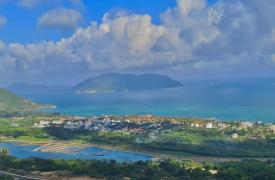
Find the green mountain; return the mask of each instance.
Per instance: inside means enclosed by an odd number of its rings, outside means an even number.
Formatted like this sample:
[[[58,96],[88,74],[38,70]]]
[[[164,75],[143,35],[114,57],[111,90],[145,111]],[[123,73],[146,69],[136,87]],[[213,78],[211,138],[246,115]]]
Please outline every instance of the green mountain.
[[[182,86],[182,84],[178,81],[174,80],[167,76],[154,74],[145,74],[141,75],[127,74],[123,74],[113,73],[111,74],[104,74],[97,77],[88,79],[81,83],[76,86],[75,89],[78,93],[101,93],[133,90],[143,90],[160,89],[178,87]]]
[[[34,103],[18,96],[4,89],[0,88],[0,111],[6,111],[10,112],[15,111],[22,111],[33,110],[42,107],[41,105],[37,104]]]

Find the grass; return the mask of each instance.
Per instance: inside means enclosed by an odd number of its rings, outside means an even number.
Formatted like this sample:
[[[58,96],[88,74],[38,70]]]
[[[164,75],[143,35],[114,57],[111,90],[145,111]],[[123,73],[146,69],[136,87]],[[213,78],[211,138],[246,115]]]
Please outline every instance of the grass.
[[[10,112],[15,111],[23,111],[36,109],[40,107],[40,105],[33,103],[32,102],[18,96],[8,91],[1,88],[0,89],[0,111],[6,111]]]

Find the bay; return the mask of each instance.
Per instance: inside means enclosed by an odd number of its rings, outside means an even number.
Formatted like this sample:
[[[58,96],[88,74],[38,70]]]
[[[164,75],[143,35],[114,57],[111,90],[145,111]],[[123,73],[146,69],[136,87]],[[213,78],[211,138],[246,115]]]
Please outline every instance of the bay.
[[[36,102],[56,105],[57,108],[44,111],[51,112],[56,112],[69,115],[79,115],[83,116],[100,115],[122,115],[135,114],[139,115],[148,114],[166,116],[193,117],[206,118],[214,118],[219,120],[234,121],[252,121],[275,122],[275,84],[265,80],[262,84],[247,83],[221,83],[217,84],[209,83],[188,84],[183,87],[179,88],[139,91],[125,91],[113,93],[83,94],[77,94],[71,90],[56,90],[45,93],[35,93],[21,94]]]

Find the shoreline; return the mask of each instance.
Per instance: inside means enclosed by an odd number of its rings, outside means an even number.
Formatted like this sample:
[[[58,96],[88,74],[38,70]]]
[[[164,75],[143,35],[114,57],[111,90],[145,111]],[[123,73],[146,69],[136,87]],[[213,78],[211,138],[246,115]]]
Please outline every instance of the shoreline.
[[[57,143],[75,146],[91,147],[98,148],[107,149],[105,150],[119,151],[129,153],[139,154],[141,155],[150,156],[150,160],[154,161],[166,159],[173,159],[183,161],[205,162],[213,162],[217,163],[232,162],[240,162],[244,160],[255,160],[265,162],[271,160],[275,160],[275,156],[274,158],[256,157],[250,157],[252,158],[246,157],[226,157],[204,156],[198,156],[200,155],[194,156],[188,156],[172,155],[153,152],[131,148],[116,147],[115,146],[99,144],[95,143],[87,143],[64,141],[58,140],[41,142],[33,141],[15,140],[9,139],[5,139],[7,140],[0,140],[3,142],[8,142],[21,143],[27,145],[44,145],[52,143]]]
[[[93,143],[85,143],[70,141],[66,141],[58,140],[41,142],[37,141],[26,141],[22,140],[4,139],[0,140],[0,141],[5,142],[10,142],[26,144],[33,145],[44,145],[53,143],[70,145],[75,146],[91,147],[98,148],[107,149],[105,150],[120,151],[130,153],[140,154],[144,155],[149,156],[152,158],[150,159],[159,158],[160,154],[154,153],[153,153],[146,151],[138,150],[129,148],[115,147],[110,145],[106,145]]]

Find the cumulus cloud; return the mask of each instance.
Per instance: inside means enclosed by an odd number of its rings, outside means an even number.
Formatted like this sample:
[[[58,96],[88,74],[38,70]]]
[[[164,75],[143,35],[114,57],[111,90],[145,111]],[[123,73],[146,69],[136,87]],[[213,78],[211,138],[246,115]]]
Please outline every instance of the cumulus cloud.
[[[73,6],[84,6],[84,4],[83,0],[0,0],[0,4],[2,2],[6,2],[17,1],[17,5],[24,8],[29,9],[31,9],[39,7],[43,5],[51,6],[52,5],[61,5],[65,3],[70,5]]]
[[[57,9],[51,10],[42,15],[39,19],[38,24],[41,27],[52,28],[56,28],[64,30],[69,29],[75,29],[78,25],[78,23],[82,20],[82,16],[80,12],[76,10],[72,9],[64,8],[61,8]]]
[[[180,12],[179,13],[183,16],[187,16],[189,13],[202,10],[206,5],[206,2],[203,0],[177,0],[177,5],[176,10]]]
[[[45,3],[47,3],[50,1],[48,0],[19,0],[18,5],[25,8],[33,8]]]
[[[100,24],[93,22],[85,28],[77,28],[75,32],[71,37],[62,39],[56,42],[51,41],[32,44],[22,44],[16,43],[8,44],[2,43],[0,50],[0,74],[4,73],[3,68],[10,72],[49,75],[59,72],[65,76],[67,74],[74,75],[87,72],[99,71],[103,72],[139,69],[143,70],[150,69],[172,69],[181,71],[187,67],[197,69],[209,68],[224,69],[232,68],[232,72],[237,69],[252,67],[274,67],[275,41],[275,23],[273,19],[275,15],[275,1],[271,0],[262,1],[250,0],[219,1],[213,5],[208,5],[205,0],[177,0],[177,7],[169,8],[160,15],[160,24],[153,24],[150,15],[131,14],[119,13],[114,14],[106,13]],[[44,14],[39,21],[39,25],[45,27],[74,28],[81,17],[79,13],[69,9],[57,9]]]
[[[0,16],[0,27],[4,26],[7,22],[7,21],[6,17],[2,16]]]

